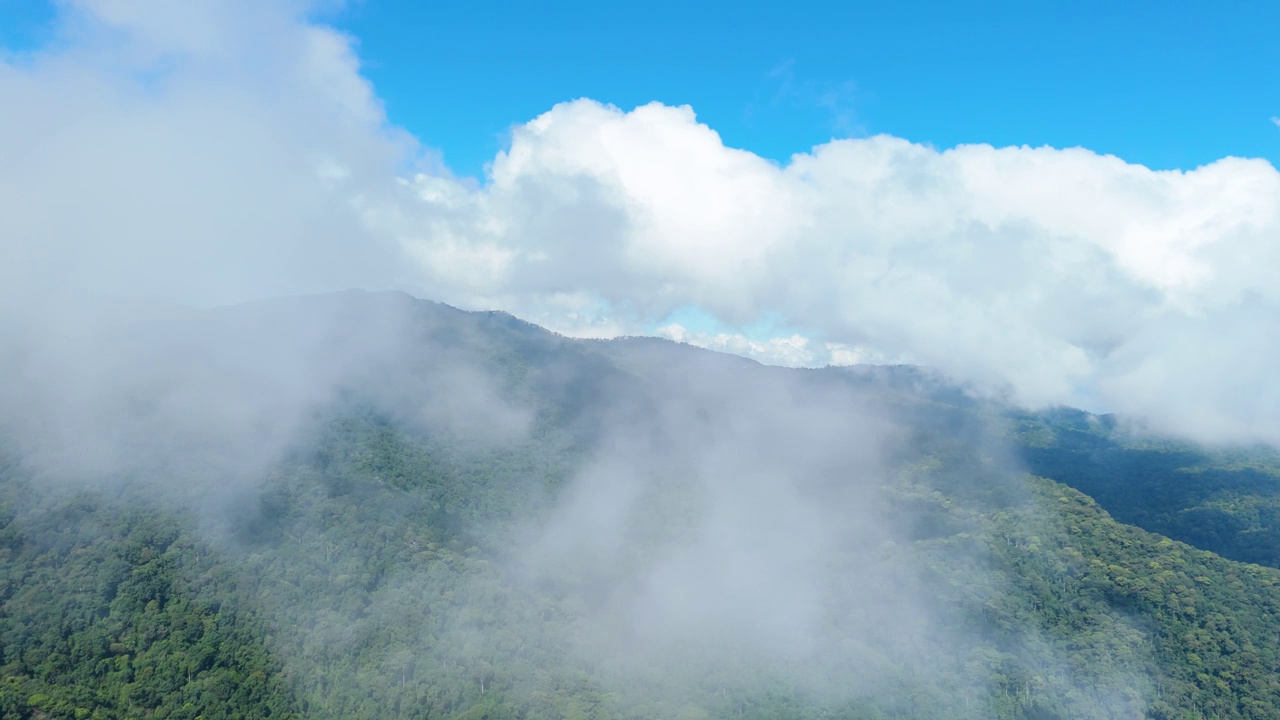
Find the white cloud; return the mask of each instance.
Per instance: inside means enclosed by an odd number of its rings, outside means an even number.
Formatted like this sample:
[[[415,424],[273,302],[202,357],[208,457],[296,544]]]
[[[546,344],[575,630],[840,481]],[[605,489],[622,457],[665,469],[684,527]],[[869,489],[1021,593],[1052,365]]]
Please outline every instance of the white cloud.
[[[758,339],[739,332],[715,332],[693,331],[678,323],[670,323],[656,328],[655,335],[677,342],[750,358],[765,364],[796,368],[800,367],[845,366],[866,363],[883,363],[896,361],[868,348],[833,342],[819,343],[795,332],[791,335]]]
[[[583,100],[561,105],[515,131],[511,149],[495,160],[489,185],[404,212],[444,224],[447,232],[414,235],[408,244],[430,246],[441,236],[504,254],[504,266],[479,284],[446,290],[539,319],[552,292],[596,296],[625,327],[657,322],[679,307],[698,306],[726,324],[727,332],[695,333],[668,325],[666,336],[781,364],[820,364],[858,357],[888,357],[925,363],[994,390],[1006,388],[1026,404],[1071,403],[1141,413],[1157,427],[1211,438],[1280,437],[1280,401],[1262,368],[1242,384],[1229,365],[1263,349],[1247,331],[1228,332],[1223,318],[1248,318],[1255,337],[1280,318],[1280,175],[1265,161],[1228,158],[1191,171],[1160,172],[1081,149],[962,147],[941,151],[888,136],[831,142],[780,166],[725,145],[687,109],[651,104],[628,112]],[[762,340],[733,331],[768,314],[805,333]],[[826,343],[860,349],[853,355],[828,351]],[[439,178],[418,178],[419,186],[439,184]]]
[[[393,274],[398,251],[368,233],[350,206],[360,198],[390,192],[397,167],[412,144],[386,128],[381,107],[361,76],[348,38],[300,19],[302,8],[276,3],[201,1],[176,5],[162,1],[87,0],[62,7],[62,38],[49,49],[0,65],[0,237],[6,260],[0,271],[0,284],[15,294],[60,287],[215,303],[268,295],[384,282]]]
[[[502,308],[565,333],[604,336],[655,328],[679,308],[696,307],[720,320],[724,332],[685,332],[682,339],[785,364],[819,364],[869,358],[922,362],[1032,404],[1062,402],[1136,413],[1156,426],[1209,438],[1280,438],[1280,390],[1268,372],[1280,358],[1273,337],[1280,315],[1280,174],[1265,161],[1229,158],[1189,171],[1158,172],[1083,149],[962,147],[941,151],[889,136],[834,141],[779,165],[725,144],[687,108],[652,104],[626,112],[585,99],[563,104],[513,130],[511,148],[496,157],[483,187],[438,171],[398,178],[419,151],[413,140],[388,126],[373,88],[361,77],[350,39],[307,20],[305,4],[201,0],[179,14],[159,0],[84,0],[64,8],[64,40],[46,52],[0,64],[0,248],[6,253],[0,283],[13,296],[48,288],[88,289],[206,303],[341,287],[399,287],[462,306]],[[770,340],[742,330],[768,317],[789,330]]]
[[[757,360],[763,363],[791,367],[803,367],[824,364],[823,360],[829,355],[813,347],[809,339],[797,334],[764,340],[753,340],[740,333],[705,333],[691,332],[681,325],[674,323],[657,328],[658,336],[679,342],[739,355]]]

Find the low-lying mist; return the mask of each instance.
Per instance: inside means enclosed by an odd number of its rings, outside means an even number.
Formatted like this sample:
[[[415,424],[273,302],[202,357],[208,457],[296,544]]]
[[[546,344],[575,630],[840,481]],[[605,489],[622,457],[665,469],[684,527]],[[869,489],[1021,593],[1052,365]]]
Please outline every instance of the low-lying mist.
[[[962,697],[965,717],[988,717],[994,675],[981,664],[992,644],[974,610],[1010,588],[971,516],[953,511],[951,498],[1011,506],[1028,501],[998,434],[975,415],[924,430],[910,420],[934,388],[888,388],[855,373],[792,371],[660,342],[650,347],[565,340],[503,315],[466,313],[396,294],[343,293],[199,311],[75,308],[46,316],[47,323],[10,323],[0,387],[0,432],[39,496],[116,494],[194,520],[202,542],[234,568],[235,583],[274,629],[269,645],[305,710],[340,717],[386,701],[443,709],[481,700],[499,687],[506,699],[560,714],[582,699],[651,716],[738,716],[769,697],[813,708],[881,707],[907,713]],[[1003,653],[1040,647],[1032,620],[1004,629]],[[1045,673],[1070,676],[1066,663],[1040,653]],[[968,459],[936,471],[947,447]]]
[[[415,312],[413,299],[394,294],[343,293],[334,295],[284,299],[205,311],[123,304],[113,307],[65,306],[34,316],[12,313],[8,318],[0,391],[0,428],[47,481],[97,485],[125,480],[154,482],[157,490],[179,489],[199,494],[261,483],[268,470],[289,450],[310,441],[311,424],[319,414],[352,392],[406,423],[455,426],[475,437],[500,439],[523,433],[528,414],[499,399],[483,370],[447,357],[462,349],[428,342],[430,316]]]
[[[854,638],[890,651],[883,630],[893,628],[894,642],[907,647],[930,621],[929,612],[882,559],[883,546],[899,539],[878,493],[887,473],[881,454],[892,430],[885,417],[865,400],[847,392],[824,392],[769,373],[710,373],[693,363],[689,368],[665,367],[647,411],[616,419],[545,518],[528,531],[532,539],[516,557],[518,568],[539,586],[576,597],[584,611],[575,632],[579,650],[625,674],[642,673],[692,655],[700,672],[746,663],[781,673],[814,659],[855,661],[833,646]],[[873,658],[865,658],[865,672],[849,676],[850,685],[875,673]],[[834,622],[849,633],[842,639],[829,636]]]

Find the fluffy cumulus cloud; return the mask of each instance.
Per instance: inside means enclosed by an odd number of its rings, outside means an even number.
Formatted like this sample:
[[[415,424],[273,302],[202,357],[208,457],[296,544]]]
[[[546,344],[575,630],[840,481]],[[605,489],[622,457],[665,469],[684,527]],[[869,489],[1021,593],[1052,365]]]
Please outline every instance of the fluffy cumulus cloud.
[[[1280,440],[1280,386],[1270,378],[1280,350],[1280,174],[1265,161],[1228,158],[1194,170],[1159,172],[1085,150],[974,145],[940,150],[886,135],[833,141],[780,165],[726,145],[687,108],[652,104],[626,111],[587,100],[565,103],[513,129],[510,147],[494,159],[482,183],[463,182],[440,170],[410,171],[420,152],[413,139],[389,126],[374,90],[361,76],[352,40],[308,19],[306,4],[197,0],[178,12],[160,0],[79,0],[64,8],[62,40],[49,49],[0,62],[0,241],[9,260],[0,270],[5,292],[83,288],[208,304],[276,294],[351,287],[396,287],[463,306],[503,309],[571,335],[654,333],[788,365],[904,360],[928,364],[979,387],[1029,404],[1066,403],[1129,413],[1155,428],[1208,440]],[[716,319],[718,327],[688,329],[670,318],[690,306]],[[772,335],[752,331],[766,318],[782,330]]]
[[[808,365],[855,360],[905,360],[924,363],[1029,404],[1070,403],[1131,413],[1158,429],[1211,439],[1280,438],[1280,397],[1267,369],[1280,355],[1273,328],[1280,327],[1280,174],[1265,161],[1228,158],[1191,171],[1158,172],[1082,149],[963,147],[942,151],[889,136],[833,141],[780,166],[727,146],[686,107],[644,106],[629,112],[584,100],[563,104],[514,131],[511,149],[495,158],[486,187],[474,191],[437,176],[410,180],[420,201],[392,231],[450,291],[515,310],[571,333],[603,316],[630,330],[657,322],[660,335],[783,364]],[[726,331],[694,332],[661,319],[690,304],[720,319]],[[773,316],[800,332],[764,338],[734,330]],[[590,298],[594,313],[567,311],[566,298]],[[478,276],[450,274],[451,263],[464,259]]]

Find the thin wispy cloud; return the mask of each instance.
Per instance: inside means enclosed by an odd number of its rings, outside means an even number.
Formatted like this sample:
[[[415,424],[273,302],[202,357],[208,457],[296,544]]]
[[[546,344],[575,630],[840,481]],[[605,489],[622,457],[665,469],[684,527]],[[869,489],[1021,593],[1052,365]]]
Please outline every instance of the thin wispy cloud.
[[[796,60],[789,58],[777,64],[764,75],[770,88],[768,101],[760,104],[770,107],[784,106],[817,110],[825,115],[826,131],[838,136],[850,136],[867,134],[858,119],[858,109],[860,88],[855,80],[849,78],[834,81],[807,77],[798,72]]]

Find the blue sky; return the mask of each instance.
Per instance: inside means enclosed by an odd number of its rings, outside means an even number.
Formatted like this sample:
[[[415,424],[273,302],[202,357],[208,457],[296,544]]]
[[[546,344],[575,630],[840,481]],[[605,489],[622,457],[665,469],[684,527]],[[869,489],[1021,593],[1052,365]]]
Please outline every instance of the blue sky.
[[[627,109],[651,101],[689,105],[730,144],[779,161],[831,138],[886,133],[943,148],[963,144],[1082,146],[1157,169],[1192,168],[1231,154],[1280,161],[1280,129],[1270,119],[1280,114],[1280,41],[1280,2],[1096,2],[694,3],[665,0],[630,4],[571,1],[550,4],[360,0],[322,18],[358,38],[364,71],[385,103],[391,120],[443,154],[446,162],[458,174],[476,175],[506,142],[507,129],[564,101],[586,96]],[[30,49],[47,40],[54,8],[46,0],[6,0],[0,4],[0,43],[11,49]]]
[[[333,21],[358,38],[367,73],[384,99],[391,117],[440,150],[458,173],[475,174],[503,143],[506,128],[543,112],[557,102],[585,96],[627,109],[652,100],[689,105],[730,144],[779,160],[834,137],[886,133],[944,148],[961,144],[1082,146],[1159,169],[1194,167],[1231,154],[1280,160],[1280,130],[1269,119],[1280,114],[1280,41],[1280,2],[1108,2],[693,3],[662,0],[641,4],[558,2],[550,10],[533,3],[432,3],[368,0],[353,5]]]

